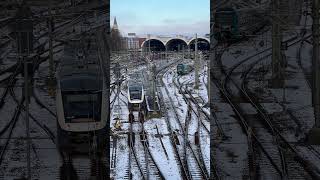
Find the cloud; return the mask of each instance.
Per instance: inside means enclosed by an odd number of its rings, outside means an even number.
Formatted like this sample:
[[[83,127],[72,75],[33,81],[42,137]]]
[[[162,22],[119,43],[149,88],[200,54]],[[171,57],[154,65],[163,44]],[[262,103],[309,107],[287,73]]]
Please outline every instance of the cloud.
[[[182,22],[190,22],[190,19],[186,18],[166,18],[162,20],[160,24],[162,23],[163,24],[178,24]]]

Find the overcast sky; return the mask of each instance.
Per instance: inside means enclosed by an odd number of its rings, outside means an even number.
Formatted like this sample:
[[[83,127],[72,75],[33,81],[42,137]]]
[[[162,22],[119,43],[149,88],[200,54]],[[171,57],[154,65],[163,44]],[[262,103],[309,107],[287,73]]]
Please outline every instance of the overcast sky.
[[[120,31],[124,34],[131,32],[137,33],[139,35],[151,34],[162,35],[172,35],[177,34],[188,35],[192,35],[196,33],[203,35],[209,33],[210,22],[210,4],[209,0],[110,0],[111,24],[112,26],[114,17],[116,17]]]

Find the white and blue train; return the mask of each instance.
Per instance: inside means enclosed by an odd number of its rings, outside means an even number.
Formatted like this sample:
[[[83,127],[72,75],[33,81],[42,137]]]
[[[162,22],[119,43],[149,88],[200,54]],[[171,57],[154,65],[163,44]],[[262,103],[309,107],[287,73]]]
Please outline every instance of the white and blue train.
[[[135,111],[144,110],[145,106],[145,98],[144,81],[143,74],[141,73],[134,73],[129,75],[127,86],[128,90],[127,89],[128,99],[128,106],[129,110]]]

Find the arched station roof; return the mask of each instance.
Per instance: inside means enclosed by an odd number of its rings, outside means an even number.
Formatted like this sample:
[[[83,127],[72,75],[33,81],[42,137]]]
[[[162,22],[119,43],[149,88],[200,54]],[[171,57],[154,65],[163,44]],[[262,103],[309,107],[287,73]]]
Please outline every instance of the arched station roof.
[[[190,49],[194,50],[195,37],[192,37],[192,38],[188,40],[182,37],[153,37],[151,38],[146,40],[142,42],[141,47],[143,51],[146,51],[149,45],[149,41],[151,42],[150,46],[152,51],[165,51],[166,46],[168,49],[166,50],[170,51],[174,51],[178,50],[179,46],[182,50],[182,47],[186,47],[184,48],[190,47]],[[201,50],[209,50],[210,46],[210,42],[209,38],[203,37],[198,37],[198,49]]]
[[[168,51],[176,51],[180,49],[181,51],[183,47],[184,48],[186,49],[188,45],[186,40],[181,38],[172,38],[170,39],[166,42],[166,46]]]
[[[150,45],[151,51],[165,51],[165,43],[160,39],[156,38],[152,38],[150,39],[146,39],[141,45],[142,48],[145,52],[149,47],[149,42],[150,40]]]

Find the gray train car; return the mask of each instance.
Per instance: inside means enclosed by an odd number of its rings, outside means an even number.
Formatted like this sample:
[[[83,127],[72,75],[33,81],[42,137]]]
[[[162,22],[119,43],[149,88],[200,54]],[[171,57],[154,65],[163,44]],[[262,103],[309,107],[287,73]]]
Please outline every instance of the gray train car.
[[[57,85],[56,98],[58,134],[57,138],[59,147],[64,150],[71,151],[90,152],[93,144],[96,144],[97,150],[102,153],[106,146],[107,130],[109,126],[107,123],[107,110],[107,88],[104,70],[99,54],[96,42],[95,36],[94,36],[73,40],[67,43],[64,48],[63,56],[60,63],[57,75]]]

